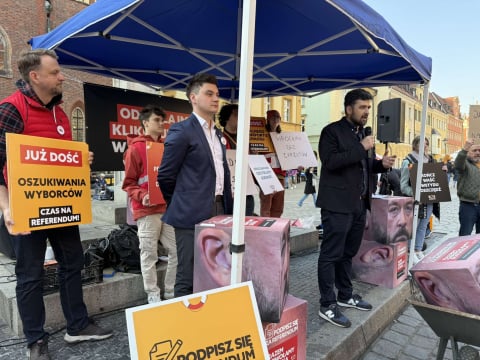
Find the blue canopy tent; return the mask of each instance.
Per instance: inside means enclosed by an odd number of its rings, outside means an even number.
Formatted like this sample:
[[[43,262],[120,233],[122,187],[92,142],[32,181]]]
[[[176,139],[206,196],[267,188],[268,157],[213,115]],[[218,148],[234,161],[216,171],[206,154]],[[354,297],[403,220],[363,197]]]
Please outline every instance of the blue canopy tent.
[[[149,0],[99,0],[48,33],[31,39],[31,47],[55,49],[63,67],[141,83],[163,90],[184,90],[192,75],[199,72],[210,72],[218,77],[221,97],[239,102],[239,119],[249,119],[251,97],[291,95],[312,96],[336,89],[418,83],[427,84],[431,76],[431,60],[408,46],[382,17],[360,0],[185,0],[171,1]],[[239,121],[236,174],[243,174],[236,179],[233,235],[233,242],[240,245],[243,241],[243,233],[246,182],[247,156],[249,125],[249,121]],[[242,272],[232,271],[232,282],[238,282]],[[234,257],[233,269],[241,265],[241,255]]]
[[[414,83],[422,83],[430,79],[432,61],[409,47],[381,16],[361,1],[343,0],[257,0],[255,18],[242,17],[242,9],[248,1],[230,0],[188,1],[122,0],[99,0],[47,34],[31,39],[32,48],[55,48],[64,67],[147,84],[164,90],[175,89],[184,90],[192,74],[207,71],[217,76],[222,97],[229,99],[238,99],[240,68],[241,29],[251,25],[255,26],[253,53],[252,84],[252,97],[287,95],[304,95],[341,88]]]

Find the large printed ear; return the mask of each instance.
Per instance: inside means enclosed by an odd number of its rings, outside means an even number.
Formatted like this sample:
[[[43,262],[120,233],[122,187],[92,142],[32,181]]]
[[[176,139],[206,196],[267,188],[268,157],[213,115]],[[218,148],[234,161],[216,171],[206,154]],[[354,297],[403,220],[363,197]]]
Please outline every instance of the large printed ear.
[[[379,244],[379,245],[373,247],[361,255],[360,258],[362,262],[371,266],[375,267],[379,267],[384,266],[392,262],[394,256],[394,252],[392,247],[388,245],[383,245]]]
[[[430,273],[425,271],[424,271],[414,273],[414,277],[422,292],[426,299],[430,304],[448,308],[455,309],[462,311],[457,303],[456,297],[451,292],[445,285],[442,281]]]
[[[231,266],[231,255],[229,251],[230,236],[222,230],[213,228],[203,229],[200,235],[200,243],[202,254],[204,258],[206,271],[209,273],[205,276],[210,276],[213,281],[219,286],[225,286],[230,284]]]

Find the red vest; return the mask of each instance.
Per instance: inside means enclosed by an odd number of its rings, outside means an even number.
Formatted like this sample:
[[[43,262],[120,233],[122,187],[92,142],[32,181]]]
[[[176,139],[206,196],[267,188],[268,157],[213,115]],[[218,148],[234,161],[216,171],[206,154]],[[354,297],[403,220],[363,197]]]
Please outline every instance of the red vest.
[[[24,129],[22,134],[43,137],[66,140],[72,140],[70,124],[67,116],[61,107],[56,104],[51,111],[31,98],[26,96],[18,90],[16,92],[1,101],[1,103],[9,103],[15,106],[19,112],[24,123]],[[62,136],[57,130],[57,126],[63,127],[64,133]]]
[[[24,128],[22,134],[28,135],[65,140],[72,140],[70,124],[67,116],[61,107],[56,104],[51,111],[33,99],[21,93],[22,92],[18,90],[0,102],[1,104],[8,103],[13,104],[20,114],[24,124]],[[3,170],[5,181],[8,180],[6,163]],[[61,126],[64,131],[62,136],[57,130],[57,126]]]

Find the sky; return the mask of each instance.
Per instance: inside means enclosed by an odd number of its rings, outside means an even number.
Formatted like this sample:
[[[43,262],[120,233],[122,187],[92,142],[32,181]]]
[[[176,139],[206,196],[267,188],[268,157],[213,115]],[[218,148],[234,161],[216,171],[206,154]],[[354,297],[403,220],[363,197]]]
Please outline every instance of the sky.
[[[432,58],[432,76],[429,90],[444,98],[458,95],[461,105],[461,112],[468,114],[469,105],[480,104],[480,29],[478,25],[480,14],[480,0],[460,0],[454,1],[440,0],[362,0],[386,19],[402,38],[412,47],[419,52]]]

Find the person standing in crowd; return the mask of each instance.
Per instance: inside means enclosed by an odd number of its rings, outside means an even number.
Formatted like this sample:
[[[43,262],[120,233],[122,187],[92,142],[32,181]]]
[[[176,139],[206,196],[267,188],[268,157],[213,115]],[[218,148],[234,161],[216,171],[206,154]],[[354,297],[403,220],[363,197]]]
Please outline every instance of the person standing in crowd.
[[[298,174],[298,170],[296,169],[292,169],[287,172],[288,177],[287,175],[286,178],[290,178],[291,186],[292,189],[295,189],[298,182],[297,179]]]
[[[308,195],[312,195],[314,206],[316,206],[317,197],[316,192],[315,186],[313,183],[313,178],[317,178],[316,177],[313,173],[313,167],[309,167],[305,172],[306,181],[304,190],[304,194],[297,204],[300,208],[302,206],[304,201],[308,196]]]
[[[444,164],[447,168],[447,182],[449,186],[450,184],[450,180],[453,176],[454,170],[454,164],[452,160],[450,155],[446,154],[444,157],[443,162]]]
[[[147,142],[162,143],[162,136],[164,132],[164,124],[166,120],[166,115],[163,109],[155,105],[148,105],[140,111],[139,118],[144,134],[139,136],[131,135],[127,136],[128,148],[124,154],[125,174],[122,189],[127,192],[131,205],[134,220],[137,222],[140,251],[141,270],[143,279],[144,289],[147,294],[148,303],[161,302],[160,289],[158,285],[156,264],[158,260],[158,240],[168,252],[168,262],[164,282],[164,299],[173,299],[177,264],[177,258],[174,229],[169,225],[161,221],[166,209],[166,203],[162,196],[159,203],[151,204],[148,188]]]
[[[317,206],[321,208],[321,216],[323,228],[323,239],[318,260],[318,280],[320,292],[320,305],[319,316],[331,323],[340,327],[351,327],[351,321],[343,315],[338,306],[355,308],[361,310],[371,310],[372,306],[359,295],[353,293],[352,279],[352,259],[359,250],[366,222],[366,210],[370,208],[371,197],[376,178],[373,174],[383,172],[392,167],[395,157],[385,154],[381,160],[377,160],[374,151],[374,136],[365,134],[364,127],[368,119],[373,99],[370,93],[362,89],[356,89],[347,93],[344,100],[345,117],[324,127],[321,133],[319,144],[319,155],[322,163],[317,202]],[[337,297],[335,293],[335,286],[339,292]]]
[[[430,218],[433,213],[438,219],[440,215],[439,205],[438,203],[434,204],[431,203],[427,204],[420,204],[418,218],[415,240],[413,259],[414,265],[424,257],[423,251],[427,228],[429,225]],[[412,197],[414,196],[413,189],[410,182],[410,168],[416,163],[418,163],[419,158],[420,136],[416,136],[412,142],[412,152],[407,155],[407,157],[403,160],[401,168],[401,177],[400,181],[401,189],[403,195]],[[424,156],[424,163],[430,163],[434,162],[433,158],[428,153],[429,141],[425,137]]]
[[[193,107],[193,113],[186,120],[172,125],[169,129],[165,142],[165,147],[162,161],[158,173],[157,180],[167,204],[167,209],[162,220],[175,228],[175,234],[178,260],[177,273],[174,291],[176,297],[191,294],[193,290],[193,274],[195,225],[214,216],[224,214],[232,214],[233,204],[231,188],[230,173],[226,157],[226,141],[221,132],[215,125],[214,119],[219,107],[219,94],[216,76],[205,73],[201,73],[193,76],[186,88],[186,94]]]
[[[266,196],[261,189],[259,194],[260,202],[260,216],[265,217],[281,217],[284,206],[284,191],[277,191],[267,195]],[[280,113],[276,110],[267,110],[266,129],[268,133],[272,132],[281,133],[280,123],[281,119]],[[266,158],[276,175],[281,184],[283,184],[286,176],[287,176],[286,171],[282,170],[279,163],[278,158],[275,152],[264,155]]]
[[[238,113],[238,104],[227,104],[222,107],[219,114],[219,122],[223,129],[223,134],[227,141],[226,147],[229,149],[236,150],[237,146],[237,135]],[[246,195],[246,201],[245,216],[253,216],[255,204],[253,195]]]
[[[455,169],[458,173],[458,179],[457,194],[460,201],[459,212],[459,217],[460,225],[459,236],[471,235],[474,225],[477,233],[480,233],[480,145],[474,143],[472,139],[466,141],[463,147],[459,152],[454,163]]]
[[[48,348],[48,334],[45,330],[45,309],[43,297],[43,278],[47,237],[58,263],[58,276],[60,283],[60,299],[67,325],[64,340],[69,343],[93,340],[103,340],[113,335],[111,330],[101,328],[89,319],[87,309],[83,299],[81,272],[84,266],[84,258],[78,226],[66,226],[49,229],[38,230],[20,234],[15,234],[13,243],[16,256],[15,270],[17,283],[16,288],[16,300],[28,348],[28,359],[50,359]],[[64,140],[72,140],[70,124],[67,116],[60,106],[62,95],[62,85],[65,78],[58,63],[56,54],[53,50],[38,49],[22,52],[18,60],[18,68],[22,78],[16,83],[18,90],[0,102],[0,165],[3,170],[0,176],[0,206],[7,229],[12,233],[11,228],[15,221],[10,214],[10,200],[6,182],[7,174],[6,133],[15,133]],[[89,153],[89,163],[93,161],[93,154]]]

